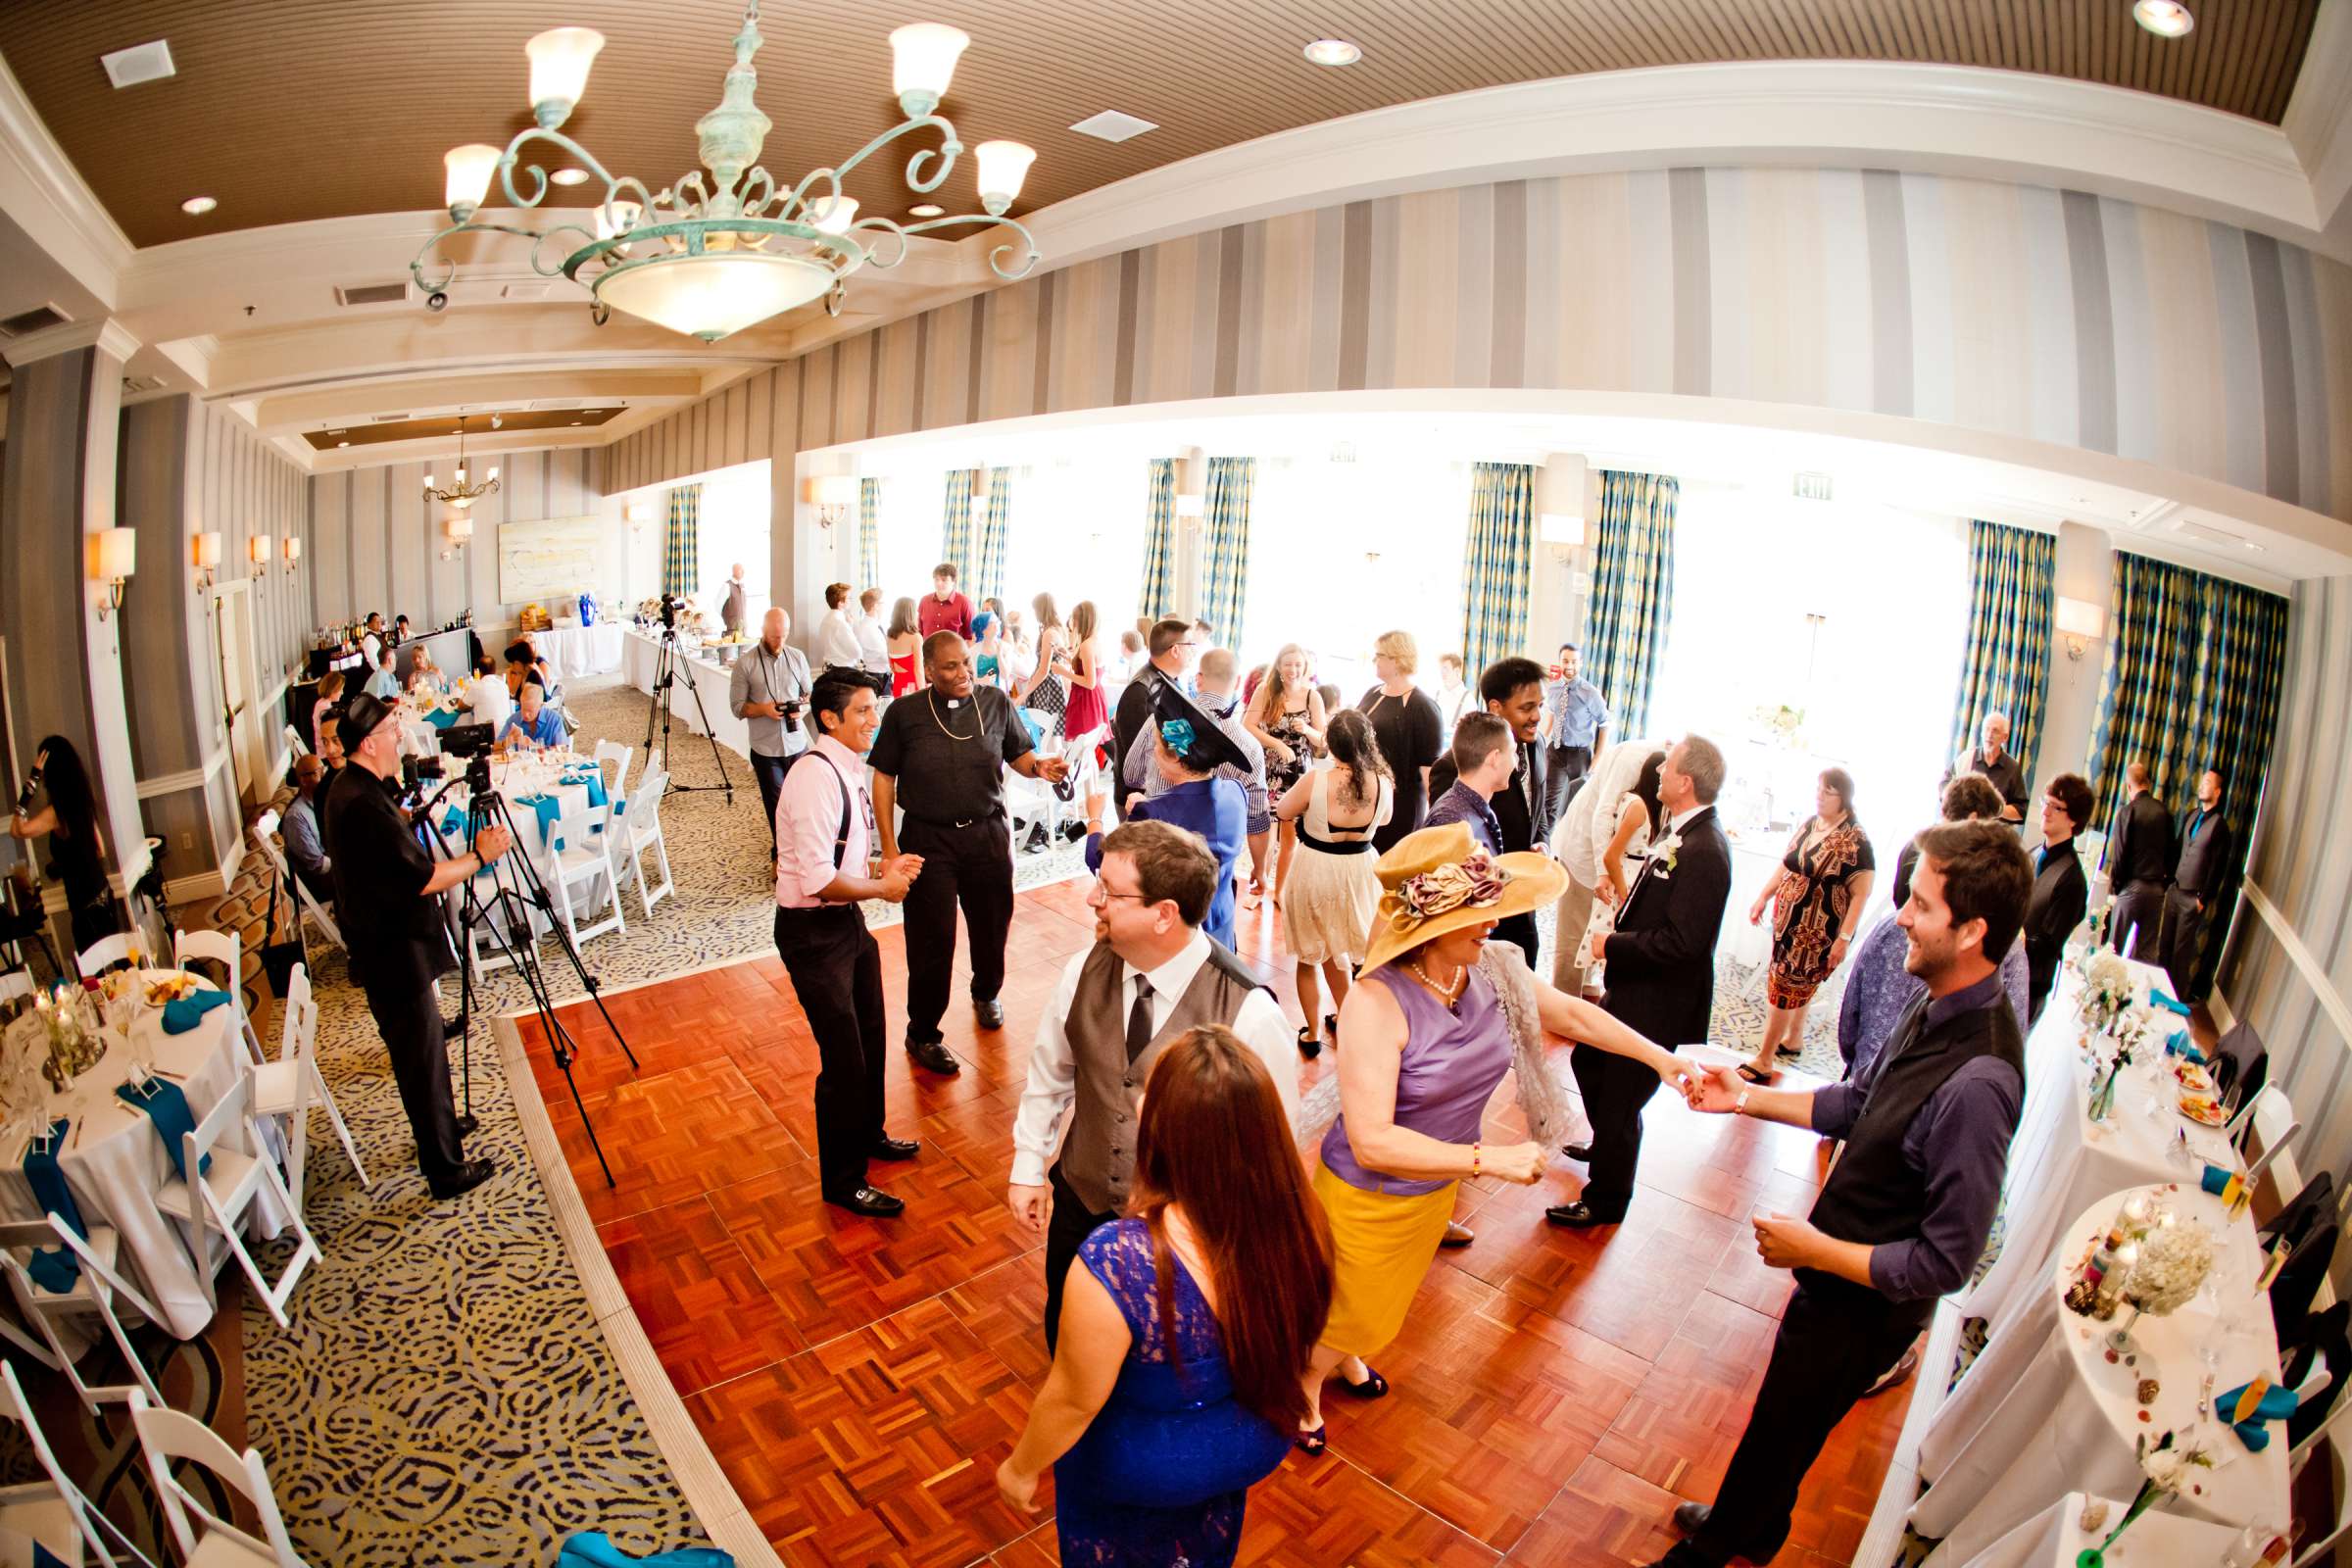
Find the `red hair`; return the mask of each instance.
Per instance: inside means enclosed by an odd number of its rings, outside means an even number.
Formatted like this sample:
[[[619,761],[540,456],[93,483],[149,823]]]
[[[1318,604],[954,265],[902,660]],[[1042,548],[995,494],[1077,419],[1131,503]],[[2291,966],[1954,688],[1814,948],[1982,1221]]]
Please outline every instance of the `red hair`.
[[[1175,1271],[1164,1216],[1169,1204],[1179,1205],[1208,1263],[1219,1328],[1237,1401],[1286,1431],[1296,1430],[1308,1411],[1301,1380],[1328,1316],[1333,1293],[1332,1242],[1323,1208],[1309,1187],[1269,1070],[1225,1027],[1205,1024],[1188,1031],[1164,1049],[1148,1081],[1140,1121],[1129,1211],[1146,1221],[1152,1239],[1161,1329],[1169,1361],[1182,1364],[1176,1337]]]

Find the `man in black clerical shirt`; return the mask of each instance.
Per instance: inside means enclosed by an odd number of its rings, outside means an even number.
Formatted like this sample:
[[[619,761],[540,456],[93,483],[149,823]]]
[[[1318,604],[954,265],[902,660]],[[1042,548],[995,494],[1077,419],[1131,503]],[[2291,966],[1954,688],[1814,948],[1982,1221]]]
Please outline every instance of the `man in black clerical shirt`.
[[[922,643],[926,686],[889,705],[869,759],[874,771],[873,800],[884,859],[920,856],[924,873],[910,887],[904,906],[908,967],[906,1052],[919,1066],[953,1075],[960,1066],[938,1028],[947,1004],[959,905],[971,942],[971,995],[980,1028],[1001,1029],[1005,942],[1013,906],[1009,821],[1003,796],[1002,767],[1057,784],[1067,775],[1064,759],[1036,757],[1030,731],[1004,690],[975,684],[967,644],[954,631],[939,631]],[[896,809],[906,813],[903,831],[895,822]]]
[[[364,693],[346,708],[339,728],[350,762],[329,788],[325,818],[338,922],[348,948],[352,977],[361,984],[386,1048],[423,1174],[435,1199],[453,1198],[479,1185],[496,1170],[491,1159],[465,1159],[460,1141],[473,1123],[455,1114],[436,978],[456,966],[439,898],[505,855],[512,842],[506,828],[492,823],[475,834],[473,851],[436,861],[398,804],[400,722],[396,709]]]
[[[2135,761],[2126,766],[2127,802],[2118,815],[2106,849],[2106,870],[2114,905],[2108,933],[2114,950],[2152,963],[2159,956],[2166,890],[2169,883],[2174,847],[2172,813],[2154,794],[2146,764]]]

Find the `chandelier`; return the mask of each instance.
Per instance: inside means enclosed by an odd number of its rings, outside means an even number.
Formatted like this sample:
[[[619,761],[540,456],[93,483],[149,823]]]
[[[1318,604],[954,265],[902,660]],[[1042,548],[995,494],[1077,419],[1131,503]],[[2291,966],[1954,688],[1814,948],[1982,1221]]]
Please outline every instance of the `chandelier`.
[[[424,475],[423,488],[429,498],[468,510],[478,498],[496,492],[500,487],[499,467],[495,465],[490,467],[484,481],[468,486],[465,450],[466,420],[462,416],[459,420],[460,451],[454,488],[435,488],[435,476],[429,472]]]
[[[988,141],[973,149],[981,212],[904,225],[879,216],[860,217],[841,178],[887,144],[917,130],[937,127],[944,143],[915,151],[906,167],[906,185],[917,194],[938,190],[964,150],[951,122],[934,114],[969,37],[947,25],[914,23],[892,31],[894,89],[905,119],[836,167],[817,169],[785,188],[756,164],[772,122],[755,105],[759,0],[749,0],[719,105],[697,121],[699,153],[711,177],[697,169],[657,193],[632,176],[615,176],[560,128],[577,105],[604,36],[582,26],[552,29],[527,41],[534,126],[517,133],[504,150],[484,144],[462,145],[445,154],[446,199],[453,226],[434,236],[412,261],[412,273],[430,310],[443,310],[458,264],[449,260],[430,280],[424,265],[443,241],[463,232],[496,231],[530,239],[532,269],[542,276],[562,276],[589,290],[593,320],[602,325],[613,308],[710,343],[821,296],[831,316],[842,310],[845,279],[862,267],[893,268],[906,257],[907,235],[963,224],[996,224],[1018,236],[990,252],[989,268],[1006,281],[1026,275],[1041,258],[1027,229],[1006,216],[1036,153],[1018,142]],[[572,221],[539,229],[475,220],[495,172],[511,204],[533,209],[546,197],[550,180],[537,164],[526,168],[526,191],[515,180],[520,149],[537,140],[555,144],[605,184],[590,228]]]

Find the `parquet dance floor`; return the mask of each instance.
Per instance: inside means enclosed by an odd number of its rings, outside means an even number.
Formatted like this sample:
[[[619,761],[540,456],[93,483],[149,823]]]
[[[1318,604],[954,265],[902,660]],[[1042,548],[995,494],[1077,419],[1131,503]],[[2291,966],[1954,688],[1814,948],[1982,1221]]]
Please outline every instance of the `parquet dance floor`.
[[[1012,1122],[1034,1026],[1065,961],[1092,939],[1081,881],[1023,893],[1011,931],[1003,1034],[975,1033],[959,965],[947,1041],[966,1069],[949,1082],[916,1073],[893,1051],[889,1131],[923,1141],[917,1161],[875,1167],[875,1181],[907,1200],[900,1221],[862,1221],[819,1202],[810,1100],[817,1056],[782,967],[772,956],[607,996],[643,1070],[632,1074],[591,1006],[564,1009],[583,1053],[574,1071],[619,1186],[606,1188],[569,1098],[532,1025],[523,1034],[574,1179],[635,1311],[693,1418],[753,1515],[788,1563],[934,1568],[1056,1562],[1050,1503],[1033,1519],[1004,1506],[992,1482],[1043,1375],[1041,1249],[1004,1207]],[[1541,1210],[1575,1195],[1582,1169],[1562,1158],[1536,1188],[1466,1187],[1457,1213],[1478,1232],[1471,1248],[1441,1253],[1400,1339],[1378,1362],[1395,1392],[1369,1404],[1329,1393],[1330,1450],[1318,1460],[1295,1455],[1251,1495],[1242,1562],[1287,1565],[1595,1565],[1648,1562],[1670,1544],[1667,1516],[1679,1498],[1710,1498],[1751,1403],[1788,1279],[1756,1260],[1747,1217],[1760,1208],[1804,1211],[1820,1179],[1820,1142],[1795,1130],[1695,1115],[1663,1095],[1649,1108],[1641,1189],[1625,1225],[1596,1235],[1549,1228]],[[1859,1407],[1814,1469],[1783,1565],[1847,1563],[1877,1495],[1908,1400],[1908,1388]],[[1242,943],[1288,1003],[1293,993],[1274,909],[1244,908]],[[895,1040],[902,1026],[903,927],[879,930]],[[1335,1104],[1330,1054],[1302,1071],[1311,1125],[1327,1121]],[[1506,1082],[1495,1120],[1517,1123]]]

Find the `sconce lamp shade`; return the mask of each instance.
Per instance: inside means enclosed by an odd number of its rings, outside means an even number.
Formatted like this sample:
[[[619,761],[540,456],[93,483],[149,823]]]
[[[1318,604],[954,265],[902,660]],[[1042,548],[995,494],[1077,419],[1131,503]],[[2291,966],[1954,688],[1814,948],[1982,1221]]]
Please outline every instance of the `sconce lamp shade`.
[[[204,531],[195,534],[193,544],[193,564],[200,569],[210,569],[218,567],[222,562],[223,536],[220,531]]]
[[[2100,637],[2104,629],[2104,609],[2092,602],[2060,596],[2056,601],[2056,630],[2063,635],[2093,639]]]
[[[136,534],[131,528],[111,528],[93,532],[88,537],[88,574],[91,579],[110,582],[132,575],[135,571]]]

